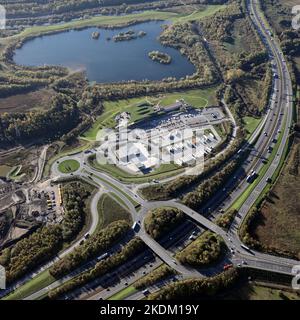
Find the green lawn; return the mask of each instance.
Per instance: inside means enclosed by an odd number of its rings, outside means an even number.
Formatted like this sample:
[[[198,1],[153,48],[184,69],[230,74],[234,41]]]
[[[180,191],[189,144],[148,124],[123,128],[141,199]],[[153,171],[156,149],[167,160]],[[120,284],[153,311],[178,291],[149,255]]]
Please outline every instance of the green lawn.
[[[70,173],[75,172],[80,168],[80,165],[78,161],[74,160],[68,160],[61,162],[58,167],[59,171],[66,174],[66,173]]]
[[[183,23],[196,20],[199,20],[212,15],[221,10],[225,9],[226,7],[226,5],[207,5],[204,10],[198,10],[189,15],[185,15],[180,17],[173,17],[171,20],[175,22]]]
[[[15,178],[19,175],[22,168],[22,165],[21,165],[14,167],[9,173],[9,177],[13,179],[14,178]]]
[[[114,189],[125,196],[135,207],[139,205],[140,204],[133,199],[125,192],[118,187],[112,183],[96,175],[93,175],[93,179],[96,183],[98,182],[94,180],[96,179],[102,181],[109,185]],[[87,174],[88,172],[84,170]]]
[[[130,286],[126,288],[115,294],[108,299],[109,300],[122,300],[138,291],[138,290],[133,287],[134,286]]]
[[[189,91],[178,92],[167,94],[160,102],[161,105],[164,106],[170,105],[182,98],[189,104],[196,108],[203,108],[208,106],[209,105],[217,105],[216,94],[217,87],[213,87],[211,88],[205,89],[187,90]]]
[[[12,169],[12,167],[5,165],[0,165],[0,177],[6,177]]]
[[[94,161],[90,161],[90,165],[95,169],[107,173],[117,179],[123,182],[128,183],[141,183],[150,182],[155,179],[163,179],[177,175],[184,172],[185,169],[175,164],[162,164],[159,168],[155,169],[151,173],[143,175],[131,174],[123,170],[115,165],[107,164],[106,165],[98,164],[95,159]]]
[[[90,140],[95,140],[98,132],[100,129],[109,128],[114,128],[116,124],[115,118],[118,114],[122,112],[127,111],[131,113],[131,122],[140,120],[154,113],[152,108],[149,105],[149,103],[154,103],[155,99],[143,97],[144,98],[137,98],[127,99],[115,101],[105,101],[103,113],[99,116],[93,126],[83,134],[83,138]]]
[[[67,30],[75,28],[80,28],[96,26],[98,27],[113,26],[117,26],[126,24],[130,22],[136,21],[140,22],[152,20],[169,20],[175,23],[182,23],[195,20],[198,20],[208,16],[212,15],[220,10],[224,9],[227,5],[207,5],[204,10],[198,10],[188,15],[184,14],[180,14],[172,12],[151,10],[140,13],[132,14],[121,16],[98,16],[87,19],[68,22],[67,23],[51,25],[47,26],[36,26],[27,28],[19,34],[8,38],[8,40],[16,38],[23,37],[38,35],[49,32],[58,32]]]
[[[244,117],[243,119],[244,125],[247,135],[246,139],[248,140],[252,135],[261,122],[262,120],[263,119],[259,119],[252,117]]]
[[[123,208],[120,204],[115,201],[119,201],[119,200],[118,196],[114,195],[110,196],[111,195],[104,194],[100,199],[97,206],[98,208],[99,218],[99,222],[97,228],[98,229],[102,229],[109,225],[111,223],[115,221],[122,220],[128,221],[130,225],[132,222],[131,216],[129,212]],[[121,203],[123,204],[123,202],[121,199]],[[115,197],[115,199],[112,198]]]
[[[43,174],[44,177],[49,175],[50,173],[51,167],[53,164],[55,162],[61,158],[65,156],[68,156],[76,154],[84,151],[93,147],[93,143],[84,140],[80,140],[81,145],[77,147],[71,147],[63,148],[63,150],[48,160],[45,166]]]
[[[140,21],[141,22],[151,20],[171,20],[175,19],[176,22],[176,17],[180,17],[177,13],[157,11],[150,11],[152,10],[140,13],[121,16],[99,16],[93,17],[89,19],[81,20],[74,21],[62,24],[58,24],[46,26],[36,26],[27,28],[22,32],[18,35],[10,37],[13,38],[31,36],[42,34],[42,33],[63,31],[75,28],[80,28],[96,26],[103,27],[108,26],[116,26],[129,23],[135,21]]]
[[[56,281],[56,279],[51,276],[48,269],[26,283],[20,287],[14,292],[7,296],[7,297],[3,298],[3,300],[19,300],[23,299],[27,297],[33,293],[38,291]]]

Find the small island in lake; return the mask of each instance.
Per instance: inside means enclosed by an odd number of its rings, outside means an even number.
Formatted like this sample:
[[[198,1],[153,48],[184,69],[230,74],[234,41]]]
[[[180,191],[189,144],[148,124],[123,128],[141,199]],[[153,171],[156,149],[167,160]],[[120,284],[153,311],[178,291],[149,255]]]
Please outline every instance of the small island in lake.
[[[146,36],[148,34],[144,31],[139,31],[138,36],[139,37],[141,38],[142,37]]]
[[[99,32],[92,32],[92,38],[97,40],[98,38],[99,40],[100,34]]]
[[[153,60],[154,61],[158,62],[162,64],[169,64],[173,61],[172,60],[171,56],[165,53],[157,51],[153,51],[148,54],[149,58]]]
[[[121,32],[113,37],[113,39],[115,42],[122,41],[128,41],[132,40],[146,36],[146,32],[142,31],[141,31],[137,33],[135,31],[131,30],[130,30],[126,32]]]

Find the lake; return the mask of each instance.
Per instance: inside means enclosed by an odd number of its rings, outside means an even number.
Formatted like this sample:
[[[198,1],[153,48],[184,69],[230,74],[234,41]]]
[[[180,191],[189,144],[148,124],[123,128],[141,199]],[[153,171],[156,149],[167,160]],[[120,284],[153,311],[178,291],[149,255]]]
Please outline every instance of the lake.
[[[188,75],[192,75],[195,71],[193,64],[176,49],[162,46],[158,40],[158,36],[162,31],[161,25],[168,23],[164,21],[158,21],[154,22],[149,22],[123,28],[111,29],[106,29],[90,28],[76,31],[76,30],[38,37],[28,41],[21,48],[16,50],[14,57],[15,63],[26,66],[58,65],[67,67],[74,70],[81,69],[85,69],[88,80],[102,83],[107,83],[131,80],[135,80],[140,81],[145,79],[154,80],[160,80],[167,77],[176,77],[177,79]],[[117,42],[107,40],[108,37],[112,38],[119,33],[128,31],[132,30],[136,32],[144,31],[148,34],[144,37],[132,40]],[[172,63],[168,65],[164,65],[153,61],[148,57],[148,52],[156,50],[169,54],[172,58]],[[92,39],[92,32],[99,31],[100,35],[98,40]]]

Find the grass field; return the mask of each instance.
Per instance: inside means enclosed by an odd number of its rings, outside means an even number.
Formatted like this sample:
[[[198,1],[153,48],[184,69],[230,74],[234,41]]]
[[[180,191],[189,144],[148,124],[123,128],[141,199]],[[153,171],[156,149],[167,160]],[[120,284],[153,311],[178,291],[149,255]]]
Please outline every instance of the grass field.
[[[8,174],[12,169],[12,167],[5,165],[0,165],[0,177],[6,177]]]
[[[47,26],[37,26],[31,27],[26,29],[18,35],[10,38],[31,36],[49,32],[56,32],[69,30],[75,28],[80,28],[96,26],[117,26],[135,21],[159,20],[171,20],[176,19],[179,15],[175,13],[170,12],[154,11],[146,11],[144,12],[135,14],[131,14],[122,16],[98,16],[83,20],[78,20],[62,24],[51,25]]]
[[[194,12],[191,14],[180,17],[173,17],[171,20],[175,22],[183,23],[196,20],[199,20],[209,16],[213,15],[217,12],[221,10],[226,8],[226,5],[207,5],[204,10],[198,10]]]
[[[66,174],[66,173],[70,173],[75,172],[80,168],[80,165],[78,161],[74,160],[68,160],[61,162],[58,167],[59,171]]]
[[[132,222],[131,216],[129,212],[122,207],[121,205],[116,202],[116,200],[120,200],[117,198],[113,199],[114,195],[110,195],[104,194],[100,199],[98,203],[99,222],[97,228],[97,229],[101,229],[104,228],[114,221],[123,220],[128,221],[130,225]]]
[[[163,179],[177,175],[185,171],[185,169],[175,164],[162,164],[159,168],[155,169],[151,173],[143,175],[137,175],[131,174],[114,165],[109,164],[103,165],[98,164],[95,159],[95,161],[91,162],[90,163],[94,169],[105,172],[109,174],[119,180],[126,183],[141,183],[150,182],[155,179]]]
[[[118,187],[112,183],[94,174],[93,176],[93,180],[97,183],[96,179],[97,180],[104,182],[109,185],[120,193],[124,195],[135,207],[139,205],[139,203],[137,202],[132,198],[125,192]],[[88,172],[84,170],[87,174]]]
[[[90,129],[83,134],[83,138],[92,141],[96,139],[97,134],[100,129],[108,128],[112,128],[116,126],[115,119],[116,115],[122,112],[126,111],[131,113],[131,122],[136,122],[154,114],[152,105],[159,103],[163,106],[169,105],[182,98],[192,105],[197,108],[202,108],[208,106],[217,105],[216,92],[218,87],[213,87],[211,88],[190,90],[166,94],[161,96],[151,97],[142,97],[123,100],[115,101],[108,101],[104,102],[104,110]]]
[[[46,270],[36,277],[26,283],[22,286],[20,287],[14,292],[8,296],[2,299],[5,300],[20,300],[26,297],[27,297],[33,293],[38,291],[43,288],[49,285],[55,281],[55,277],[54,279],[50,274],[48,270]]]
[[[215,92],[216,94],[216,87],[211,87],[213,88],[203,89],[198,89],[172,93],[168,94],[161,100],[160,101],[161,106],[165,106],[173,104],[177,100],[182,98],[189,104],[196,108],[203,108],[209,106],[216,105],[217,103]]]
[[[36,26],[27,28],[19,34],[14,36],[10,37],[10,39],[38,35],[49,32],[56,32],[69,30],[75,28],[80,28],[96,26],[117,26],[129,23],[134,21],[137,22],[141,22],[151,20],[169,20],[175,23],[182,23],[190,21],[202,19],[203,18],[214,14],[218,11],[225,8],[227,5],[207,5],[204,10],[197,10],[191,14],[180,14],[173,12],[153,10],[145,11],[141,13],[138,13],[121,16],[98,16],[87,19],[74,21],[61,24],[52,25],[44,26]]]
[[[131,295],[135,293],[136,291],[137,293],[137,289],[136,289],[132,286],[128,286],[130,287],[127,287],[119,292],[110,297],[108,300],[122,300]]]
[[[54,163],[56,161],[65,156],[68,156],[76,154],[92,148],[93,144],[94,143],[81,139],[80,140],[80,146],[74,147],[69,147],[65,148],[53,156],[47,161],[45,166],[44,168],[43,175],[44,177],[49,175],[50,173],[51,167]]]
[[[251,117],[244,117],[243,119],[244,125],[247,135],[246,139],[248,140],[256,129],[260,123],[262,119],[259,119]]]

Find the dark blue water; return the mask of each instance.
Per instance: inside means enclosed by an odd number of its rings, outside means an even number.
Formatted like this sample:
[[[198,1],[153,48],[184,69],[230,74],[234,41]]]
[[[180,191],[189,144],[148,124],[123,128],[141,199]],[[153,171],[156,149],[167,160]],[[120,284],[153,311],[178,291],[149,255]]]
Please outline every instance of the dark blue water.
[[[141,80],[145,79],[154,80],[160,80],[167,77],[173,77],[180,78],[195,73],[195,68],[191,63],[175,49],[162,46],[157,39],[162,30],[161,25],[165,22],[148,22],[120,29],[108,30],[93,28],[77,31],[70,31],[36,38],[25,43],[22,48],[16,50],[14,60],[18,64],[28,66],[57,65],[68,67],[75,70],[81,68],[85,70],[89,81],[106,82],[116,82],[126,80]],[[108,37],[112,37],[120,32],[125,32],[129,30],[144,31],[148,34],[144,37],[129,41],[117,42],[105,40]],[[168,53],[172,58],[172,64],[166,65],[151,61],[148,57],[148,53],[153,50],[157,50]],[[100,38],[97,40],[92,39],[91,34],[94,31],[100,31]]]

